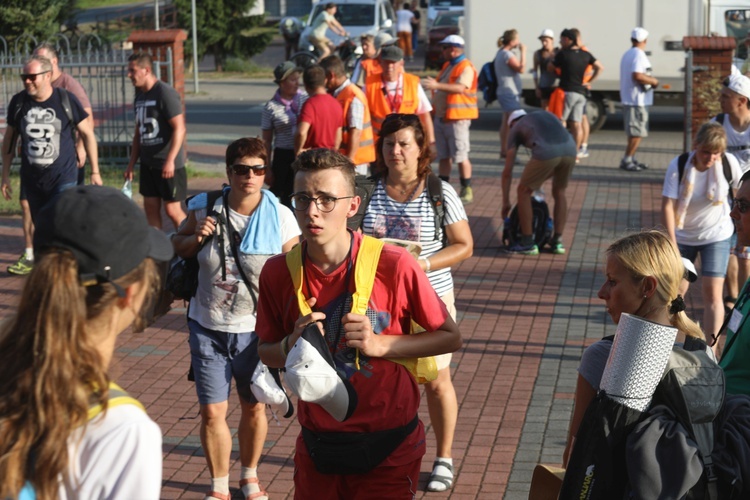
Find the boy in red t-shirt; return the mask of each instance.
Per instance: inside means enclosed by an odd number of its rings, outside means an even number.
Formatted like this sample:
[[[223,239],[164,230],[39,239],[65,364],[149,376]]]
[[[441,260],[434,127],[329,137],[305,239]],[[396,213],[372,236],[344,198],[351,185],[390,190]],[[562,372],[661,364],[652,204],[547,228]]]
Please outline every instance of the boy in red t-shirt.
[[[304,86],[309,97],[302,107],[298,120],[295,138],[295,154],[299,155],[304,150],[316,148],[338,149],[342,139],[343,111],[341,104],[333,97],[328,94],[325,86],[326,78],[324,69],[318,65],[312,65],[304,70],[303,77]]]
[[[355,474],[320,473],[301,434],[297,439],[295,457],[295,498],[339,499],[344,498],[413,498],[425,449],[424,427],[417,417],[420,399],[417,381],[404,366],[383,358],[417,358],[455,351],[461,346],[460,332],[415,259],[402,248],[386,244],[381,252],[366,315],[350,313],[356,259],[363,240],[363,235],[347,230],[347,219],[356,213],[361,201],[355,194],[354,165],[346,156],[331,150],[315,149],[303,153],[293,164],[296,173],[292,203],[305,240],[302,244],[303,279],[302,290],[313,313],[301,316],[285,255],[269,258],[260,276],[257,331],[260,357],[269,367],[284,367],[288,351],[295,346],[306,326],[318,321],[339,374],[347,379],[356,392],[358,404],[349,418],[340,423],[321,405],[299,401],[299,421],[306,433],[337,433],[344,438],[400,428],[408,429],[390,454],[368,472]],[[410,335],[411,319],[425,328],[426,332]],[[358,363],[353,362],[358,349]]]

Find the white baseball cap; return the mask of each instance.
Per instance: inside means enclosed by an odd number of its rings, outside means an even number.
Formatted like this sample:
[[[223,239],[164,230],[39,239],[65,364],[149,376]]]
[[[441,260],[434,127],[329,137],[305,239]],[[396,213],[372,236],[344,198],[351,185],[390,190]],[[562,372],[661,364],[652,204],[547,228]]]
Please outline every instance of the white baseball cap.
[[[554,31],[551,29],[544,29],[538,38],[541,39],[546,38],[550,38],[554,40]]]
[[[294,407],[288,395],[282,386],[278,370],[272,371],[264,364],[259,359],[251,379],[251,391],[253,395],[259,403],[279,408],[284,418],[290,418],[294,412]]]
[[[697,272],[695,267],[693,263],[688,259],[683,257],[682,259],[685,270],[684,275],[684,279],[691,283],[695,282],[697,279]]]
[[[438,44],[441,45],[449,45],[461,47],[465,47],[465,42],[463,38],[458,35],[449,35]]]
[[[641,27],[637,27],[632,30],[631,35],[631,39],[635,39],[639,43],[644,41],[648,38],[649,32],[645,29]]]
[[[508,125],[512,124],[514,121],[526,115],[527,113],[525,110],[521,109],[517,110],[516,110],[511,113],[508,119]]]
[[[741,74],[732,74],[728,79],[726,86],[729,90],[731,90],[744,97],[750,99],[750,78],[747,77]]]
[[[337,371],[326,341],[317,325],[313,323],[306,328],[300,337],[290,349],[285,364],[285,381],[290,388],[302,401],[318,404],[339,422],[343,422],[351,416],[356,408],[358,400],[356,391],[347,378],[341,376]]]

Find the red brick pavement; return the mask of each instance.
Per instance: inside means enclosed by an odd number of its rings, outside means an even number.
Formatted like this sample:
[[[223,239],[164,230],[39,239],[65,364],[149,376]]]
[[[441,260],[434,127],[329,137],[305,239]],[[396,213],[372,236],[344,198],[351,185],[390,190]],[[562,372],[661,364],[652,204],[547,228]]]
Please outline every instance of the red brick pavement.
[[[453,357],[453,374],[460,407],[454,454],[457,476],[452,493],[426,495],[423,491],[435,452],[425,401],[419,412],[428,429],[428,449],[422,467],[419,498],[501,498],[505,491],[541,358],[567,257],[546,253],[536,257],[508,256],[498,252],[500,227],[499,179],[483,179],[475,185],[475,202],[467,207],[475,240],[474,256],[455,269],[457,300],[464,345]],[[161,426],[164,436],[163,498],[201,499],[206,490],[209,476],[199,442],[199,416],[194,387],[186,378],[189,362],[184,308],[176,308],[143,333],[124,332],[118,341],[112,375],[128,390],[145,404],[151,417]],[[259,473],[262,484],[274,498],[291,498],[293,490],[293,448],[298,429],[296,419],[271,422]],[[14,262],[22,246],[19,218],[1,218],[0,226],[0,267]],[[574,233],[588,185],[586,181],[573,181],[569,188],[569,217],[565,236]],[[12,311],[22,279],[3,274],[3,286],[0,292],[0,311],[3,316]],[[235,434],[239,416],[239,406],[236,396],[232,396],[228,421]],[[221,183],[221,179],[199,179],[190,186],[197,190],[212,189]],[[234,488],[240,474],[235,441],[231,477]],[[565,237],[566,247],[573,243]]]

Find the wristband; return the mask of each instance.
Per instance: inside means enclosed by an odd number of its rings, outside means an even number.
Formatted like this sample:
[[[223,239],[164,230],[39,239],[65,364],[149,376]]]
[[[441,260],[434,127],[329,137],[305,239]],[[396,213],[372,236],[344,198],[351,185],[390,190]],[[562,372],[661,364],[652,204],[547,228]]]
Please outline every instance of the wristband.
[[[425,262],[425,268],[426,266],[425,272],[430,272],[431,270],[431,263],[429,259],[429,258],[424,257],[420,257],[420,260],[424,260]]]

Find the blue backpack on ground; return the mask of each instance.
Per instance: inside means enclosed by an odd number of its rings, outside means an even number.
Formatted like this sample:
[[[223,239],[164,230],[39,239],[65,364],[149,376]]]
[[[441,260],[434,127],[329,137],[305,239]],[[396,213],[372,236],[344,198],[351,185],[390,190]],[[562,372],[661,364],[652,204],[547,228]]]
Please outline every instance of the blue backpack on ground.
[[[484,64],[481,69],[478,76],[478,87],[483,93],[484,100],[487,106],[496,100],[496,93],[498,84],[494,68],[494,61],[489,62]]]

